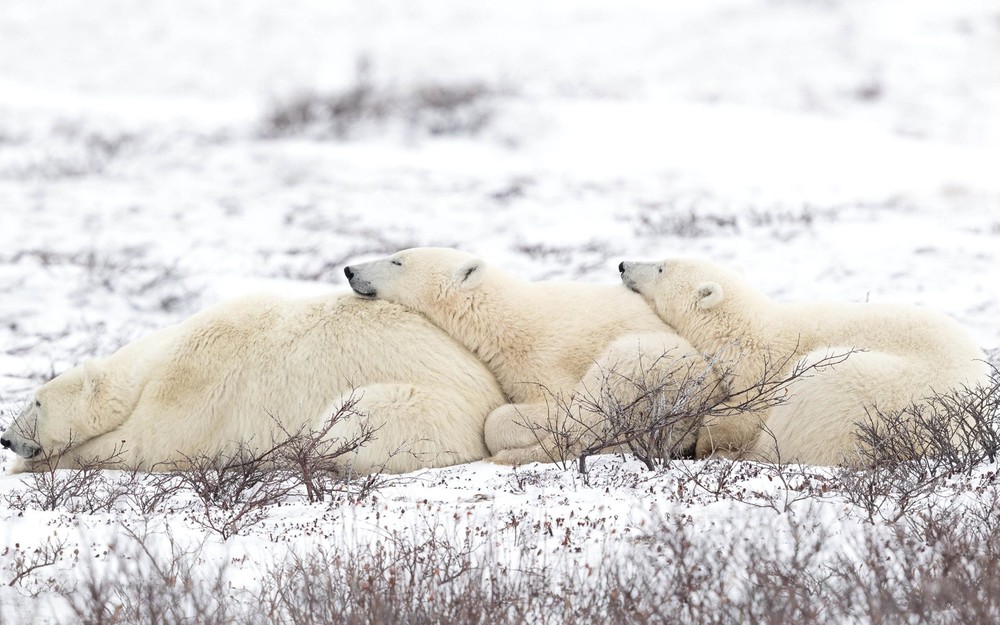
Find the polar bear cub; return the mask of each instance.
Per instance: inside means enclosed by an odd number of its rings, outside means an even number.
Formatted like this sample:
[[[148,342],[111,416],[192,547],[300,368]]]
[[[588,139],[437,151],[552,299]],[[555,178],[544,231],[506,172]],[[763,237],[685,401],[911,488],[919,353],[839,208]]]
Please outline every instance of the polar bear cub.
[[[884,304],[858,304],[825,302],[777,303],[750,286],[742,275],[704,260],[672,259],[661,262],[622,262],[619,267],[624,285],[644,296],[660,316],[703,353],[715,355],[727,370],[729,392],[751,389],[777,364],[783,366],[779,376],[814,367],[790,383],[785,399],[762,415],[741,411],[705,425],[710,434],[699,441],[699,455],[715,452],[737,455],[749,451],[759,457],[824,465],[859,464],[857,424],[909,408],[935,394],[974,386],[987,381],[989,368],[980,349],[962,327],[945,315],[916,307]],[[765,422],[767,434],[759,435]]]
[[[362,296],[394,302],[420,312],[478,356],[495,375],[511,403],[492,412],[486,423],[486,441],[495,461],[504,463],[549,462],[573,457],[612,437],[627,437],[655,419],[672,422],[664,436],[676,453],[692,449],[701,421],[690,412],[719,386],[712,370],[695,350],[647,307],[642,298],[622,287],[564,282],[533,282],[517,279],[467,253],[452,249],[416,247],[373,262],[346,267],[345,272],[354,291]],[[618,415],[616,424],[608,421],[608,413]]]
[[[372,439],[343,461],[355,470],[400,472],[483,459],[488,455],[483,433],[486,415],[506,400],[494,378],[474,356],[421,316],[389,302],[366,302],[347,292],[305,299],[284,299],[266,296],[237,299],[206,310],[181,323],[132,342],[108,357],[86,362],[39,387],[29,405],[0,438],[0,443],[22,457],[16,470],[44,469],[46,456],[58,454],[60,466],[71,467],[97,460],[114,459],[107,465],[155,469],[182,467],[186,458],[268,448],[300,430],[323,430],[332,415],[346,405],[346,417],[335,421],[325,435],[332,446],[373,430]]]

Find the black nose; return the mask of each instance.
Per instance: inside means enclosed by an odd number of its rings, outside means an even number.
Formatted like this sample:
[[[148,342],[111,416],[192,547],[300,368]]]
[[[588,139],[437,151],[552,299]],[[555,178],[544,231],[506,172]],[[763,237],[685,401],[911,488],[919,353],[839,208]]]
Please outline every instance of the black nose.
[[[2,447],[6,449],[11,447],[11,442],[9,439],[5,438],[0,438],[0,445],[2,445]]]
[[[624,261],[623,261],[619,263],[618,268],[619,272],[622,273],[623,273],[625,269],[625,265]]]
[[[349,266],[344,268],[344,272],[348,280],[352,279],[354,275],[354,273]]]

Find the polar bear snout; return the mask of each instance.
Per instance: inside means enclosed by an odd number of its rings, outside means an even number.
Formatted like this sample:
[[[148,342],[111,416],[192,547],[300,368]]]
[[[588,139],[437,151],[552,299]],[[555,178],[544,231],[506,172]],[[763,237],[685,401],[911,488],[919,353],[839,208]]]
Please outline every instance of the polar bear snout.
[[[659,274],[663,272],[661,263],[639,262],[632,262],[624,261],[619,264],[619,270],[622,281],[626,287],[635,292],[642,294],[644,288],[648,289],[656,280]]]
[[[19,456],[28,459],[35,457],[41,452],[41,447],[33,442],[16,437],[5,433],[0,439],[0,443],[5,449],[9,449]]]
[[[360,296],[367,298],[376,298],[377,291],[370,281],[361,277],[359,270],[350,266],[346,266],[344,272],[353,291]]]
[[[633,268],[633,266],[637,264],[623,261],[619,263],[618,268],[621,275],[621,279],[624,285],[631,290],[639,294],[640,292],[639,286],[635,279]]]

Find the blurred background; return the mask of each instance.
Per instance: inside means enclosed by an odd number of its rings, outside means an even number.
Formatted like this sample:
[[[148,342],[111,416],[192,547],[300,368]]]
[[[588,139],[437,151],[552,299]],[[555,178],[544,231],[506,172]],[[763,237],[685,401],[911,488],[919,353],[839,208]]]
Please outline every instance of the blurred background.
[[[291,294],[346,287],[343,265],[416,245],[462,246],[523,277],[616,282],[618,261],[695,254],[742,266],[757,285],[776,297],[915,302],[945,310],[970,326],[988,350],[1000,346],[997,251],[1000,246],[1000,4],[985,0],[759,0],[590,2],[320,1],[91,0],[3,0],[0,17],[0,391],[6,403],[46,376],[234,294],[265,288]]]

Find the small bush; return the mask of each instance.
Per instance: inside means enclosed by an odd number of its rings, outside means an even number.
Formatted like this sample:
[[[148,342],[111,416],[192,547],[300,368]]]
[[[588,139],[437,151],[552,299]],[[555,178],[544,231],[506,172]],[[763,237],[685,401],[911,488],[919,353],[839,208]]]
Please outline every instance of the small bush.
[[[196,525],[218,534],[224,539],[243,533],[266,518],[270,507],[281,502],[295,489],[295,485],[284,471],[274,469],[281,447],[274,447],[262,452],[253,449],[247,444],[242,444],[233,451],[185,458],[180,473],[180,482],[195,494],[201,505],[201,513],[191,515],[190,520]]]
[[[874,408],[858,429],[860,465],[862,470],[842,469],[837,478],[849,501],[865,511],[869,522],[879,518],[893,522],[920,510],[934,501],[940,488],[957,476],[967,476],[984,463],[994,463],[1000,453],[1000,372],[994,367],[989,380],[977,386],[936,394],[901,411],[887,413]]]
[[[486,127],[494,115],[494,102],[498,93],[480,83],[436,84],[418,85],[407,91],[377,86],[371,78],[369,63],[363,58],[358,64],[354,83],[342,90],[328,93],[301,93],[273,105],[263,121],[260,134],[265,137],[309,136],[315,138],[342,140],[352,139],[364,133],[391,126],[401,127],[409,132],[433,136],[476,135]]]
[[[91,625],[178,625],[194,623],[209,625],[229,625],[239,623],[264,623],[259,620],[246,620],[243,602],[251,599],[231,590],[225,580],[225,566],[207,573],[197,566],[202,544],[182,544],[169,531],[153,532],[145,528],[137,531],[123,525],[120,537],[107,547],[101,567],[91,560],[82,559],[85,571],[75,585],[62,591],[62,601],[73,615],[75,623]]]
[[[139,311],[175,313],[192,309],[201,291],[192,287],[177,263],[165,264],[157,260],[147,258],[148,250],[140,245],[115,250],[93,249],[67,253],[49,250],[33,249],[20,251],[7,258],[0,258],[1,264],[15,264],[32,261],[44,268],[55,267],[69,267],[77,269],[81,276],[78,294],[83,295],[98,290],[123,297],[134,308]]]
[[[305,425],[292,433],[278,424],[286,440],[280,444],[275,458],[278,467],[285,471],[294,482],[304,487],[308,502],[324,502],[333,494],[340,494],[356,501],[371,495],[390,480],[377,471],[361,476],[355,474],[350,459],[352,455],[377,437],[377,429],[369,426],[364,414],[355,409],[360,398],[352,393],[317,429]],[[356,434],[347,440],[329,436],[334,426],[345,420],[361,420],[361,424]]]
[[[32,460],[32,471],[25,476],[26,488],[8,492],[4,498],[9,508],[22,511],[31,509],[93,514],[99,512],[111,512],[116,504],[128,491],[127,485],[115,483],[104,478],[103,468],[119,463],[124,449],[120,446],[103,458],[96,458],[85,462],[76,469],[70,470],[58,468],[69,460],[72,454],[72,444],[51,452],[45,452],[38,458]]]
[[[785,206],[779,205],[754,207],[747,211],[734,211],[724,200],[702,193],[693,194],[682,192],[659,201],[646,201],[639,204],[635,225],[636,234],[640,236],[666,236],[682,238],[702,238],[723,235],[732,235],[765,229],[770,231],[777,240],[788,240],[811,230],[819,223],[836,221],[845,206],[819,206],[811,204],[796,206]]]
[[[786,400],[787,390],[795,381],[820,369],[840,363],[854,352],[831,353],[811,365],[792,364],[789,359],[765,360],[761,379],[743,385],[735,383],[720,354],[709,357],[707,366],[669,353],[640,359],[642,372],[620,370],[614,365],[601,372],[600,384],[568,398],[548,391],[548,418],[546,422],[522,424],[534,431],[535,438],[552,448],[547,450],[552,461],[565,465],[575,459],[580,472],[586,472],[586,457],[601,453],[630,453],[652,470],[676,458],[692,456],[700,427],[718,420],[746,418],[751,421],[765,418],[768,411]],[[595,423],[591,415],[600,415]]]

